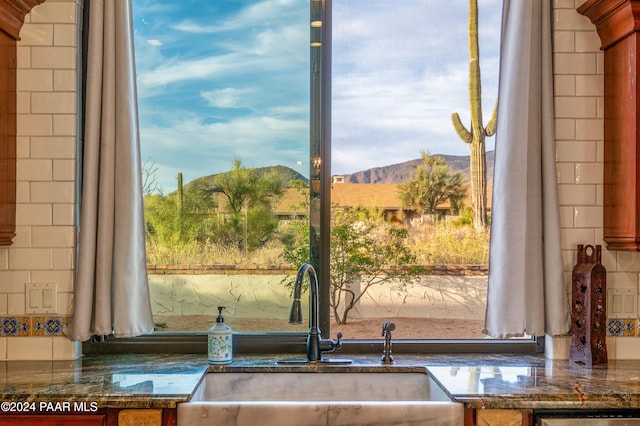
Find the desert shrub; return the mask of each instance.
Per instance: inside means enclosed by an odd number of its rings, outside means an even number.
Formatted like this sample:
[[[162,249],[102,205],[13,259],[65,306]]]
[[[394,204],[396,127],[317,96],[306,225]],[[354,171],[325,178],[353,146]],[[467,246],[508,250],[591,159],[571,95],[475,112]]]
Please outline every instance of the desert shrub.
[[[361,209],[345,210],[337,209],[332,216],[330,239],[330,304],[337,324],[347,323],[350,311],[354,309],[361,297],[365,295],[371,286],[393,281],[407,282],[416,276],[420,270],[414,266],[405,268],[393,266],[415,265],[415,258],[408,246],[408,232],[405,227],[392,224],[384,220],[382,214],[373,210]],[[285,257],[291,263],[300,265],[309,261],[309,237],[308,224],[302,229],[293,225],[284,236]],[[352,290],[351,285],[355,280],[359,280],[360,286],[357,293]],[[294,280],[292,276],[282,280],[287,285],[291,286]]]
[[[286,262],[298,266],[309,262],[310,256],[310,242],[309,221],[305,219],[303,220],[294,220],[282,222],[279,232],[279,238],[282,244],[282,259]],[[289,285],[294,284],[289,280],[285,280]]]
[[[250,252],[246,252],[237,246],[227,246],[211,241],[192,241],[174,245],[169,247],[147,239],[147,263],[152,264],[167,265],[222,264],[228,265],[247,264],[278,264],[283,263],[281,257],[283,249],[282,244],[278,241],[273,240],[259,248]]]
[[[412,232],[413,242],[413,251],[418,262],[422,264],[487,264],[489,252],[489,229],[476,230],[472,224],[456,225],[448,224],[444,221],[439,221],[434,224],[422,227],[418,232]]]

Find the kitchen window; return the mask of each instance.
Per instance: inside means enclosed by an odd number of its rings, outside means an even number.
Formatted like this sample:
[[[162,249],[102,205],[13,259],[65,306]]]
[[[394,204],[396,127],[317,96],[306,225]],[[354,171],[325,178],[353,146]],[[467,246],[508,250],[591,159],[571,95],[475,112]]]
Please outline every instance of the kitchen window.
[[[157,333],[136,340],[163,344],[181,339],[197,342],[215,319],[216,305],[225,304],[227,321],[238,334],[239,347],[249,351],[259,346],[298,343],[308,326],[294,327],[286,323],[292,270],[273,265],[286,265],[293,257],[273,258],[272,251],[295,248],[290,242],[301,229],[320,235],[317,246],[311,245],[311,261],[319,265],[321,275],[322,329],[328,337],[340,330],[330,309],[328,266],[331,207],[322,194],[339,186],[346,175],[420,157],[421,149],[436,154],[468,155],[468,147],[456,135],[449,115],[459,111],[463,122],[468,121],[468,0],[459,0],[446,3],[418,0],[392,4],[382,1],[310,0],[181,1],[133,0],[141,138],[147,209],[147,229],[151,238],[163,238],[185,253],[204,255],[189,263],[177,258],[162,245],[150,246],[150,281]],[[393,294],[394,302],[373,316],[381,324],[412,301],[410,292],[422,291],[425,304],[454,313],[458,318],[434,318],[454,323],[482,327],[482,294],[486,289],[486,274],[456,281],[447,276],[428,277],[429,283],[420,290],[415,284],[381,284],[371,287],[343,326],[357,324],[380,303],[380,294]],[[489,118],[496,97],[501,0],[479,0],[480,32],[485,120]],[[256,182],[273,172],[268,166],[283,166],[288,173],[286,191],[263,194],[264,203],[246,198],[238,204],[220,188],[233,183],[233,177],[249,176]],[[489,339],[473,342],[465,339],[480,337],[449,332],[458,339],[439,343],[447,350],[501,350],[491,343],[503,343],[502,350],[539,350],[536,342],[525,338],[514,343]],[[417,328],[406,337],[413,339],[394,347],[439,347],[428,330]],[[387,205],[358,205],[362,217],[385,216]],[[369,339],[370,328],[345,334],[356,348],[358,339]],[[402,204],[386,219],[405,220]],[[225,248],[216,247],[214,241],[227,241]],[[267,205],[278,220],[264,212]],[[195,250],[188,240],[199,241]],[[430,304],[437,295],[444,300]],[[256,167],[263,175],[251,175]],[[411,312],[430,309],[417,306]],[[404,326],[398,317],[398,331]]]

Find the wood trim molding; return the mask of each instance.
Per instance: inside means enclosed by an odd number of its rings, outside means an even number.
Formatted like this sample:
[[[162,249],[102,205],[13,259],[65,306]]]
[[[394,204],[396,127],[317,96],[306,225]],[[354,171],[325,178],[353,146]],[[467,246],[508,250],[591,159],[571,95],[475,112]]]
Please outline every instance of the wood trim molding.
[[[640,83],[638,79],[640,72],[640,0],[587,0],[578,8],[578,12],[588,17],[596,26],[604,53],[604,137],[603,192],[603,238],[609,250],[640,251]]]
[[[595,24],[602,43],[602,50],[607,48],[631,34],[640,29],[640,1],[636,0],[588,0],[577,9],[579,13],[587,17]]]
[[[17,107],[16,102],[17,40],[26,15],[35,6],[44,2],[44,0],[0,0],[0,245],[10,245],[15,235],[16,183],[16,111]]]
[[[19,40],[19,33],[24,21],[25,16],[30,12],[33,7],[44,2],[44,0],[0,0],[0,29],[15,40]]]

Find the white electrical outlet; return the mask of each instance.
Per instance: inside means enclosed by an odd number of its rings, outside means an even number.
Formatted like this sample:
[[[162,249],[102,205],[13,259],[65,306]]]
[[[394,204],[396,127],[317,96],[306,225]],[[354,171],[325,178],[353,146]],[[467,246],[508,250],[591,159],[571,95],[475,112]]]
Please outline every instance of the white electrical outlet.
[[[632,288],[613,288],[607,290],[607,317],[612,319],[637,318],[637,291]]]
[[[28,314],[57,314],[57,284],[53,283],[27,283],[25,294],[26,294],[25,301],[26,302],[25,311]]]

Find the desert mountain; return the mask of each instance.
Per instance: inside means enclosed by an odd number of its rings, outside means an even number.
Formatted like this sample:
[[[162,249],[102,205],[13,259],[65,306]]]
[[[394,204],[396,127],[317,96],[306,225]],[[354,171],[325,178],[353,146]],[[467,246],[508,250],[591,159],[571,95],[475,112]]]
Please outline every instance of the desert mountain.
[[[415,159],[404,162],[360,171],[345,175],[342,175],[345,183],[389,183],[393,184],[402,183],[410,177],[414,167],[421,164],[422,159]],[[452,171],[461,171],[469,179],[469,156],[462,156],[434,154],[434,156],[443,158]],[[308,184],[308,179],[299,173],[288,167],[280,165],[276,166],[256,168],[259,172],[264,173],[275,170],[284,175],[287,182],[294,180],[301,180]],[[487,171],[487,179],[490,184],[492,182],[494,162],[494,151],[486,151]],[[204,183],[211,184],[215,178],[216,174],[212,174],[195,179],[184,186],[187,187]]]
[[[421,158],[387,166],[377,167],[360,171],[348,175],[344,175],[344,183],[402,183],[410,177],[414,167],[422,163]],[[432,154],[434,156],[443,158],[452,171],[461,171],[469,179],[469,156],[463,156]],[[492,182],[494,163],[494,151],[486,151],[487,173],[487,179],[490,184]]]
[[[255,168],[258,173],[262,174],[270,172],[275,171],[285,177],[285,182],[289,182],[293,180],[300,180],[308,184],[309,182],[308,178],[305,177],[296,171],[288,167],[280,165],[276,165],[278,166],[274,166]],[[187,188],[190,186],[197,186],[203,183],[210,185],[212,184],[217,174],[210,175],[204,176],[194,179],[184,186]],[[229,173],[230,172],[224,172],[220,174]]]

